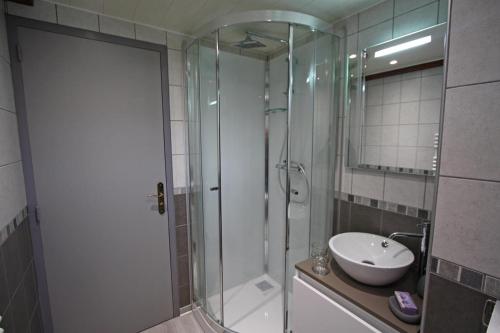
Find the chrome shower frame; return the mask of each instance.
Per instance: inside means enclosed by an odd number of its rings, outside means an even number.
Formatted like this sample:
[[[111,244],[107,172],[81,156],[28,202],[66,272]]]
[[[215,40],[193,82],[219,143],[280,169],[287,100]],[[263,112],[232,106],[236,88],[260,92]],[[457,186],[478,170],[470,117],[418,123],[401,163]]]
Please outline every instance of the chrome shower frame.
[[[288,24],[288,41],[261,35],[257,33],[246,32],[253,36],[272,39],[288,45],[288,66],[287,119],[286,137],[287,141],[287,162],[282,166],[286,171],[286,204],[284,277],[283,285],[284,291],[283,295],[284,299],[283,323],[284,333],[288,333],[288,292],[286,291],[289,248],[290,215],[287,208],[290,203],[290,174],[298,171],[289,162],[291,154],[291,127],[293,104],[293,65],[294,29],[296,25],[308,27],[313,31],[318,31],[333,35],[330,30],[331,24],[313,16],[297,12],[274,10],[257,10],[230,14],[215,20],[198,30],[194,35],[197,38],[186,46],[186,50],[200,39],[209,35],[215,35],[215,54],[217,110],[217,152],[218,225],[219,239],[220,321],[213,318],[205,309],[192,299],[191,307],[196,318],[201,325],[216,332],[234,332],[224,327],[224,303],[223,296],[224,290],[223,277],[223,230],[222,203],[221,194],[223,189],[221,182],[221,159],[220,122],[221,118],[220,65],[220,30],[233,25],[249,23],[283,23]],[[266,170],[265,175],[265,192],[264,196],[265,208],[265,219],[264,223],[265,229],[265,255],[267,256],[269,243],[268,236],[269,219],[268,214],[268,205],[269,195],[268,191],[269,177],[268,165],[269,161],[269,132],[269,112],[266,112],[265,121],[265,140],[266,144],[265,153]],[[266,111],[269,107],[269,59],[267,59],[266,68],[265,97]],[[191,294],[193,298],[193,276],[191,276]],[[265,268],[267,272],[268,259],[265,258]],[[190,191],[189,181],[186,191]],[[192,267],[192,260],[190,256],[190,267]],[[191,228],[191,221],[189,221],[189,228]],[[190,213],[187,218],[191,218]]]

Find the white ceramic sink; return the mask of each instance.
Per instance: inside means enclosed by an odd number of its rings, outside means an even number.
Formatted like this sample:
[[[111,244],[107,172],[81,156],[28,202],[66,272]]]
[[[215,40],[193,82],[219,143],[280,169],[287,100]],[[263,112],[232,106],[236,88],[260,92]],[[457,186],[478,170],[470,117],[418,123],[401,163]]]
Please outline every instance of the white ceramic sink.
[[[350,276],[358,281],[369,285],[378,286],[386,285],[396,281],[404,275],[414,260],[414,255],[407,247],[393,240],[377,235],[367,233],[349,232],[336,235],[330,239],[329,244],[333,257],[342,269]],[[388,242],[388,246],[384,248],[381,244],[384,240]]]

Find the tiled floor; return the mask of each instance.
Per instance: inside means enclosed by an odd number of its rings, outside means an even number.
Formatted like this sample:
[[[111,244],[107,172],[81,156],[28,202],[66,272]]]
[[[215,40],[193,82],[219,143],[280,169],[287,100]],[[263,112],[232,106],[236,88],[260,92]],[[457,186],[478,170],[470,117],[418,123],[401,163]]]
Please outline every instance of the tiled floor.
[[[140,333],[205,333],[196,321],[193,314],[189,312],[171,320],[158,325]]]

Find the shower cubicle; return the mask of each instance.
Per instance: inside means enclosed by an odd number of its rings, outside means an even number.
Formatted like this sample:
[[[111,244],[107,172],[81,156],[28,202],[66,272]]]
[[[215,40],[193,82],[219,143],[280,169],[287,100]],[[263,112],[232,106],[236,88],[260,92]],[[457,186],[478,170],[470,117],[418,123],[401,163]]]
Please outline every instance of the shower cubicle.
[[[325,244],[332,233],[334,214],[334,203],[338,90],[339,38],[324,31],[326,23],[309,15],[279,11],[254,11],[230,15],[206,27],[186,50],[188,86],[189,206],[191,250],[192,294],[196,317],[220,331],[248,333],[267,333],[290,332],[292,320],[289,303],[293,292],[291,284],[295,264],[309,257],[311,247]]]

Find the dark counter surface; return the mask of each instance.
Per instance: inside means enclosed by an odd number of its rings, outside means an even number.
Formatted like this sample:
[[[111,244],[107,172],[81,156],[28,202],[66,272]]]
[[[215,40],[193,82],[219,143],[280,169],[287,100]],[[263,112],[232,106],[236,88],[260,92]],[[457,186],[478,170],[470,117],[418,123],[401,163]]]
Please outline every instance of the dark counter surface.
[[[416,293],[417,277],[413,271],[409,271],[402,279],[391,285],[380,287],[374,287],[362,284],[349,277],[338,265],[333,259],[330,264],[331,272],[325,276],[321,276],[312,272],[312,260],[310,259],[296,264],[296,269],[333,291],[390,326],[401,332],[408,333],[415,333],[419,332],[420,326],[416,325],[407,324],[398,319],[391,311],[388,304],[388,298],[393,295],[394,290],[410,292],[414,301],[422,312],[422,300]]]

